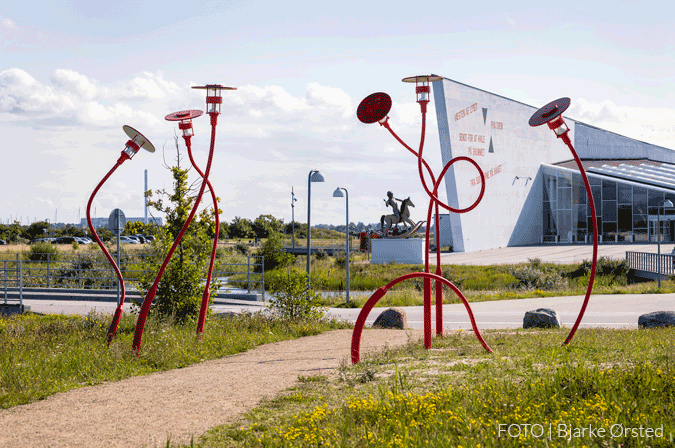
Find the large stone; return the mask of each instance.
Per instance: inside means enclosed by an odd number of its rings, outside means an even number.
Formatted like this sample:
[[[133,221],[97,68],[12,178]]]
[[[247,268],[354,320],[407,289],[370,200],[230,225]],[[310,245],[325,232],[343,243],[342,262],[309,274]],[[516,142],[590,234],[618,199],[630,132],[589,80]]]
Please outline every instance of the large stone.
[[[536,310],[526,312],[523,321],[523,328],[530,328],[534,327],[539,328],[561,327],[561,323],[555,310],[546,308],[541,308]]]
[[[406,313],[403,309],[399,308],[389,308],[381,313],[376,319],[373,325],[379,327],[384,328],[403,329],[407,329],[407,317]]]
[[[645,328],[664,327],[671,326],[675,326],[675,312],[671,311],[657,311],[655,312],[649,313],[639,316],[638,323],[639,327]]]

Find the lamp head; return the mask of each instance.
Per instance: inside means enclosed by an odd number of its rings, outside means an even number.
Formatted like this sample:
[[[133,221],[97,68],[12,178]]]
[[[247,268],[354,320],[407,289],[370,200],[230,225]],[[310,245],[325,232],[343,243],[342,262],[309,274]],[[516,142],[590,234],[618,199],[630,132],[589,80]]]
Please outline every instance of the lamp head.
[[[310,177],[310,182],[324,182],[325,180],[324,176],[317,170],[312,173]]]
[[[341,188],[338,187],[333,193],[333,197],[344,197],[344,193],[342,192]]]
[[[190,137],[194,135],[192,124],[192,119],[200,116],[204,113],[200,110],[186,110],[184,111],[175,112],[165,116],[165,120],[170,121],[180,121],[179,125],[179,129],[183,130],[183,137]]]
[[[442,77],[435,75],[420,75],[418,76],[408,77],[403,79],[402,81],[408,83],[415,83],[416,85],[417,103],[428,103],[429,101],[430,87],[428,83],[438,81],[443,79]]]
[[[130,159],[142,148],[152,153],[155,149],[151,142],[146,138],[139,132],[133,128],[127,125],[124,125],[123,128],[124,131],[130,139],[126,144],[124,151]]]
[[[383,92],[376,92],[366,97],[359,105],[357,109],[357,117],[362,123],[369,124],[377,122],[383,123],[387,121],[387,116],[392,106],[391,96]]]
[[[196,86],[191,87],[194,89],[203,89],[207,90],[206,103],[207,106],[206,111],[208,114],[212,114],[216,115],[220,114],[222,101],[221,92],[223,90],[236,90],[236,87],[228,87],[216,84],[212,84],[214,85]]]
[[[529,121],[529,126],[536,127],[546,123],[549,128],[553,130],[558,138],[559,138],[566,134],[569,130],[561,114],[570,106],[570,98],[564,97],[553,101],[544,106],[532,115]]]

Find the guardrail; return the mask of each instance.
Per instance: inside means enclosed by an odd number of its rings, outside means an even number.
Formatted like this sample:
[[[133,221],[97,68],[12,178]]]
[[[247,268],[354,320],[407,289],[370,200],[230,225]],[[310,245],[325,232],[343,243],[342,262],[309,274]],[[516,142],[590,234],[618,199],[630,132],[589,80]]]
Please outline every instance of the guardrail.
[[[93,256],[82,256],[72,257],[68,260],[52,260],[50,254],[44,254],[43,260],[23,260],[17,253],[14,259],[0,261],[0,285],[5,304],[9,303],[10,297],[22,304],[24,292],[49,291],[75,291],[85,294],[89,291],[115,293],[117,289],[117,279],[113,269],[105,259],[99,261]],[[235,263],[218,260],[213,273],[213,278],[218,278],[226,282],[234,276],[232,280],[236,282],[237,290],[260,291],[264,301],[264,257],[248,255],[243,263]],[[120,269],[128,291],[135,291],[134,285],[147,271],[133,268],[141,263],[140,260],[127,257],[120,260]],[[219,293],[228,294],[237,293],[226,286],[219,289]]]
[[[663,275],[675,275],[675,256],[668,254],[663,254],[659,255],[654,253],[636,252],[626,251],[626,259],[628,262],[630,268],[639,271],[657,274],[659,273],[659,259],[660,261],[660,273]]]

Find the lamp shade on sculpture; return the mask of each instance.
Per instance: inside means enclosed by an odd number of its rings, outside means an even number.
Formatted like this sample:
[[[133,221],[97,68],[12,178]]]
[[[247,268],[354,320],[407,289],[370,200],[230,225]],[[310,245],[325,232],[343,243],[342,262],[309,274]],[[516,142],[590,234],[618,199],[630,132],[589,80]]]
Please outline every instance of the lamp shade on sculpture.
[[[362,122],[366,124],[374,123],[382,120],[386,118],[392,106],[392,101],[390,96],[383,92],[376,92],[366,97],[359,105],[357,109],[357,118]]]

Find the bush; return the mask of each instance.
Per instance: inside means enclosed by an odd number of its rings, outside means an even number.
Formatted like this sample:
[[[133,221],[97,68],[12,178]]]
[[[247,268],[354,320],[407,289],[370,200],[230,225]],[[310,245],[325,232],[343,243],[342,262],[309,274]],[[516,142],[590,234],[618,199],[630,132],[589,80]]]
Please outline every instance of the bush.
[[[346,267],[346,252],[344,251],[336,251],[334,254],[334,260],[335,266],[341,269],[345,269]]]
[[[266,240],[256,254],[264,256],[264,264],[262,268],[267,271],[288,266],[294,263],[295,259],[293,255],[285,253],[283,250],[283,246],[280,235],[277,233],[272,233]],[[261,268],[256,265],[256,272],[260,272]]]
[[[250,253],[250,248],[247,244],[242,242],[238,242],[235,246],[235,250],[241,254],[244,255],[249,255]]]
[[[547,290],[554,289],[563,289],[569,285],[564,277],[556,267],[552,265],[548,266],[542,263],[539,258],[529,259],[528,265],[509,268],[509,273],[515,277],[516,281],[513,286],[518,289],[534,290],[535,289]]]
[[[48,242],[39,242],[32,245],[30,249],[30,253],[28,255],[28,259],[32,261],[57,261],[60,255],[59,251],[57,247]]]
[[[324,260],[328,257],[327,256],[326,252],[321,249],[320,249],[314,254],[316,260]]]
[[[271,307],[280,317],[288,319],[298,319],[302,320],[311,319],[319,319],[323,317],[325,313],[324,309],[317,304],[321,296],[317,293],[307,289],[307,274],[297,269],[292,269],[287,272],[279,271],[273,271],[272,275],[268,276],[267,284],[272,297],[271,302]]]

